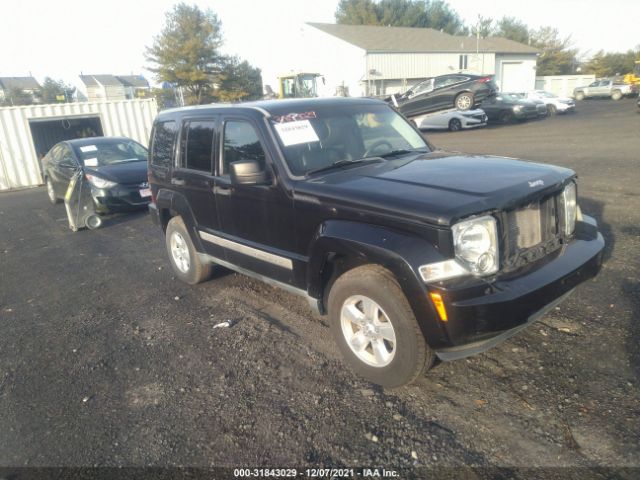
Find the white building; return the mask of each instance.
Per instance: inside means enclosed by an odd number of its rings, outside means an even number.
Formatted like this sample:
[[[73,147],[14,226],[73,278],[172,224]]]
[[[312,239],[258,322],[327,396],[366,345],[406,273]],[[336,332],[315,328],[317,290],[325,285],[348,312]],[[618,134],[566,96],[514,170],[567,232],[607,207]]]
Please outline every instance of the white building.
[[[290,68],[323,74],[325,79],[323,95],[334,95],[337,87],[346,86],[350,96],[380,95],[403,92],[418,81],[428,77],[458,72],[493,75],[501,91],[525,91],[535,88],[537,49],[514,41],[499,37],[481,38],[452,35],[431,29],[420,28],[308,23],[301,30],[306,53],[305,58],[295,59]]]

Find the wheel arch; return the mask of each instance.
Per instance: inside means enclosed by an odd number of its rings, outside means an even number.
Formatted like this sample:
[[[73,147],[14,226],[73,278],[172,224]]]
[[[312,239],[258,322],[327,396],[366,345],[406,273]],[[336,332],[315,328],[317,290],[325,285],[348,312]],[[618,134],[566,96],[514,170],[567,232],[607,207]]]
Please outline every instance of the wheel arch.
[[[444,259],[429,241],[418,236],[381,227],[348,221],[332,220],[323,223],[320,227],[310,250],[307,277],[308,292],[311,297],[319,299],[322,313],[326,311],[328,294],[335,280],[347,271],[360,266],[370,264],[380,265],[391,272],[405,294],[427,341],[431,346],[446,343],[447,336],[428,297],[427,289],[418,272],[418,267],[423,264]]]
[[[192,210],[186,198],[180,193],[167,189],[160,189],[156,197],[156,204],[161,225],[166,233],[167,224],[173,217],[178,216],[182,218],[189,233],[192,241],[197,250],[200,252],[204,251],[200,237],[195,234],[197,224]]]

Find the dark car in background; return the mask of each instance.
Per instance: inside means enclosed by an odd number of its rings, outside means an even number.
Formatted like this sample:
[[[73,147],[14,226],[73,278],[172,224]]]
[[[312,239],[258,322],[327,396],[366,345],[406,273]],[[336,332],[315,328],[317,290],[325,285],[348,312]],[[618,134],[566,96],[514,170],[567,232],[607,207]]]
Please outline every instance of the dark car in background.
[[[460,73],[439,76],[429,78],[415,85],[402,95],[389,97],[387,101],[395,106],[405,117],[411,117],[447,108],[456,108],[463,111],[471,109],[478,105],[486,98],[496,93],[497,87],[493,81],[492,76],[480,76]]]
[[[540,112],[536,104],[527,100],[524,100],[513,94],[500,94],[485,99],[479,107],[486,112],[489,122],[499,122],[505,124],[511,123],[519,119],[519,121],[538,118],[540,116]]]
[[[77,171],[81,170],[90,187],[96,213],[108,213],[146,207],[150,201],[150,192],[147,181],[147,149],[130,138],[122,137],[91,137],[60,142],[50,150],[43,160],[44,177],[50,201],[55,204],[64,198],[71,179]]]
[[[536,98],[528,98],[526,94],[522,92],[512,92],[508,93],[504,93],[503,95],[513,96],[521,100],[525,100],[534,104],[535,104],[538,112],[538,117],[546,117],[549,113],[547,105],[543,100]]]

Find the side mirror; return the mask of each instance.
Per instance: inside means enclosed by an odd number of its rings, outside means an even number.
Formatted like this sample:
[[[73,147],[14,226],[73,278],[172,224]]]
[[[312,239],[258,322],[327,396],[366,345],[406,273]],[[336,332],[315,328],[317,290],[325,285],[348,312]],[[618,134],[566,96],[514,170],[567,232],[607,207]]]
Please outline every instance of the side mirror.
[[[265,169],[264,170],[256,160],[241,160],[230,163],[230,179],[232,184],[237,185],[263,185],[269,183],[269,178]]]

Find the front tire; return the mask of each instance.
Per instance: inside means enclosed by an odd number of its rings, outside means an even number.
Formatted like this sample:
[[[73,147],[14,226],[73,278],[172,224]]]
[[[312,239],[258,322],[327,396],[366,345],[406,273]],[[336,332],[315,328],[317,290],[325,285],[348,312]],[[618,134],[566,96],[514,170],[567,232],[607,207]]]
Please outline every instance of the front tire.
[[[547,112],[548,116],[555,116],[557,113],[557,109],[555,105],[550,104],[548,105],[547,106]]]
[[[449,125],[448,127],[450,131],[454,132],[455,131],[459,131],[462,129],[462,125],[460,120],[456,118],[454,118],[450,120]]]
[[[165,242],[171,265],[177,277],[184,282],[193,286],[206,280],[210,277],[212,269],[212,264],[202,262],[192,242],[191,238],[181,217],[176,216],[171,219],[168,224],[166,230],[166,238]]]
[[[460,94],[456,97],[454,102],[455,106],[458,110],[465,111],[473,108],[474,104],[474,95],[469,92],[465,92]]]
[[[432,366],[436,355],[426,343],[412,310],[402,290],[391,272],[378,265],[366,265],[346,272],[335,281],[330,291],[328,301],[331,330],[345,361],[357,374],[374,383],[387,388],[395,388],[411,383]]]
[[[509,124],[513,123],[515,117],[514,116],[512,112],[508,111],[504,111],[500,114],[499,118],[501,123],[504,124]]]
[[[577,92],[575,95],[575,97],[576,101],[580,101],[584,100],[585,96],[584,92]]]
[[[56,196],[55,191],[53,187],[53,185],[50,179],[46,177],[46,185],[47,193],[50,203],[55,205],[56,204],[60,203],[61,200]]]

